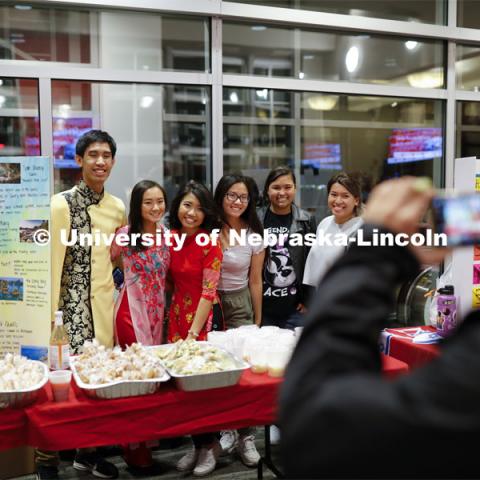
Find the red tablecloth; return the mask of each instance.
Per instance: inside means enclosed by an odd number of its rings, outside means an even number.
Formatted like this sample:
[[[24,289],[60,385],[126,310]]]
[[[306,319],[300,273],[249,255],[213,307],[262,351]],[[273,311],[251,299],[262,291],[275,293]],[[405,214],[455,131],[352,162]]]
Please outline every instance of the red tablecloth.
[[[6,408],[4,409],[0,409],[0,450],[2,450],[19,447],[27,444],[28,434],[28,419],[24,408]],[[37,402],[42,403],[47,400],[47,386],[40,393]]]
[[[56,403],[52,401],[52,393],[48,384],[42,392],[38,401],[25,409],[0,409],[0,449],[12,448],[22,445],[30,445],[49,450],[60,450],[92,446],[136,442],[164,437],[170,437],[273,423],[276,418],[277,396],[281,380],[245,371],[238,385],[226,388],[193,392],[178,391],[172,384],[164,385],[157,394],[111,400],[91,399],[76,387],[71,388],[68,401]],[[407,365],[395,359],[382,356],[383,372],[390,379],[409,370]]]
[[[242,376],[238,385],[226,388],[193,392],[182,392],[169,385],[164,386],[158,394],[111,400],[91,399],[75,388],[71,389],[69,401],[56,403],[37,404],[26,409],[28,420],[28,444],[50,450],[56,450],[103,445],[134,442],[165,437],[169,437],[256,425],[270,424],[275,420],[278,388],[282,380],[270,378],[266,375],[256,375],[247,370]]]
[[[382,343],[384,350],[388,355],[404,362],[408,364],[410,368],[417,367],[429,362],[440,355],[438,344],[422,344],[413,342],[413,335],[419,328],[426,332],[434,332],[435,328],[428,326],[414,327],[390,329],[386,329],[382,334]]]
[[[25,445],[27,436],[27,419],[23,409],[17,409],[9,408],[0,411],[0,450],[18,447],[24,445]]]
[[[393,379],[399,375],[407,373],[409,369],[409,367],[406,363],[391,356],[386,356],[388,355],[381,354],[382,360],[382,367],[384,375],[388,378]]]

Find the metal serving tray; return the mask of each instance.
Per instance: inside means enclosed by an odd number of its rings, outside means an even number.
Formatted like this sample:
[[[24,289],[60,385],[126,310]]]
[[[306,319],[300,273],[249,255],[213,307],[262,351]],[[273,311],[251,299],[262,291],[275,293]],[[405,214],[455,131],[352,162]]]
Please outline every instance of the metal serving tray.
[[[41,366],[43,373],[43,377],[41,381],[28,389],[12,391],[4,391],[0,392],[0,408],[13,407],[24,407],[34,402],[37,398],[41,390],[48,381],[48,367],[43,363],[39,361],[32,361]]]
[[[167,372],[161,377],[145,380],[120,380],[104,384],[97,385],[84,383],[80,378],[76,369],[75,359],[71,357],[71,369],[77,386],[89,397],[103,399],[112,399],[151,394],[155,393],[160,387],[162,383],[167,381],[171,378]]]
[[[236,366],[235,369],[218,372],[189,375],[180,375],[165,367],[172,378],[173,378],[178,389],[184,391],[195,391],[226,387],[237,384],[243,371],[251,367],[245,362],[240,360],[225,350],[215,345],[210,344],[220,350],[226,355],[233,359]],[[156,349],[169,349],[174,347],[174,344],[170,344],[150,347]],[[198,342],[207,344],[209,342]]]

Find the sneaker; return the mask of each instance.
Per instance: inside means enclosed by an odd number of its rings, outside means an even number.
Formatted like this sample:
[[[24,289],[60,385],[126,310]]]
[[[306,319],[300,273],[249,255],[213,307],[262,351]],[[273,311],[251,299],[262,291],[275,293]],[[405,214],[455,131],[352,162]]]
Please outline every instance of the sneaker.
[[[240,436],[238,441],[237,450],[240,457],[242,461],[246,466],[251,467],[255,467],[259,462],[260,456],[256,448],[254,435],[247,435],[245,436]]]
[[[275,425],[271,425],[270,428],[270,444],[273,445],[279,445],[280,443],[280,432],[279,428]]]
[[[90,471],[94,476],[105,479],[114,479],[118,477],[118,469],[111,463],[106,460],[96,452],[77,452],[72,466],[77,470],[82,471]]]
[[[211,448],[201,448],[199,453],[197,462],[195,467],[193,471],[193,475],[200,477],[205,476],[209,474],[214,471],[218,457],[220,456],[221,448],[217,441]]]
[[[220,440],[221,454],[223,455],[232,453],[234,451],[237,441],[237,437],[238,435],[236,431],[228,430],[230,431],[222,431]]]
[[[59,478],[58,472],[58,468],[55,466],[49,466],[39,465],[37,468],[37,479],[40,480],[55,480]]]
[[[190,451],[186,454],[178,461],[176,465],[176,469],[181,472],[189,472],[194,469],[198,459],[200,450],[192,446]]]

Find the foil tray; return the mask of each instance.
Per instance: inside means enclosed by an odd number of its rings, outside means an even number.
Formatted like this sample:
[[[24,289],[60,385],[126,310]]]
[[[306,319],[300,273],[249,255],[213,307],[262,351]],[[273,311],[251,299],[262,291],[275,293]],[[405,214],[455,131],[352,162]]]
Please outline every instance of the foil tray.
[[[220,347],[211,344],[220,350],[234,361],[236,368],[234,369],[218,372],[198,374],[188,375],[180,375],[165,367],[171,377],[173,378],[178,389],[184,391],[196,391],[227,387],[237,384],[243,371],[251,368],[247,363],[239,359]],[[170,344],[150,347],[156,349],[163,349],[172,348],[175,344]],[[198,342],[201,343],[209,343],[207,342]]]
[[[48,377],[49,371],[47,366],[43,363],[39,361],[32,361],[41,366],[44,373],[41,381],[28,389],[12,391],[0,391],[0,408],[15,407],[24,407],[36,401],[41,390],[48,381]]]
[[[168,381],[170,377],[167,371],[162,377],[145,380],[120,380],[105,384],[86,384],[80,378],[76,369],[75,360],[71,358],[71,368],[75,382],[80,389],[88,396],[92,398],[105,399],[111,399],[122,398],[152,394],[159,390],[161,384]]]

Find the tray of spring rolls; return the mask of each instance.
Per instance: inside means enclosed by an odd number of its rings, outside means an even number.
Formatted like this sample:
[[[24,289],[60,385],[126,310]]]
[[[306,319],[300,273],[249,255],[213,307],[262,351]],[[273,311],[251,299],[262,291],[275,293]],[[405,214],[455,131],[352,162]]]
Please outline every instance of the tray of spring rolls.
[[[97,341],[85,342],[82,354],[71,358],[71,369],[77,386],[85,392],[90,397],[105,399],[110,399],[151,394],[157,391],[163,382],[169,381],[170,377],[159,358],[152,350],[139,344],[133,344],[124,351],[119,347],[109,349],[99,345]]]
[[[187,391],[194,391],[225,387],[237,384],[243,371],[249,368],[248,364],[238,359],[228,352],[207,342],[190,340],[185,342],[181,340],[172,344],[149,347],[162,362],[180,390]]]
[[[36,400],[40,391],[48,381],[48,369],[46,365],[41,362],[28,359],[22,356],[8,353],[3,359],[0,359],[0,408],[13,407],[23,407],[32,403]]]

